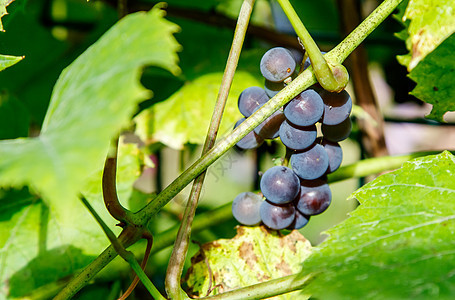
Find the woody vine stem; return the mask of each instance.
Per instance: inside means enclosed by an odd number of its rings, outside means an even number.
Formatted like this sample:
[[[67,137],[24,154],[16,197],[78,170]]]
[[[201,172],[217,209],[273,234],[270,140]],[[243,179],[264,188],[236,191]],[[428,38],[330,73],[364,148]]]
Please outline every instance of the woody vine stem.
[[[318,81],[311,66],[253,114],[228,135],[217,143],[214,147],[203,155],[167,187],[150,203],[138,212],[132,215],[131,219],[135,226],[146,227],[155,214],[193,180],[244,137],[273,113],[301,92]],[[385,0],[355,29],[339,44],[323,57],[330,66],[340,65],[358,45],[377,27],[389,16],[402,0]],[[102,269],[117,256],[117,253],[112,245],[111,245],[80,273],[74,277],[64,289],[54,299],[68,299],[73,296],[92,279]],[[247,290],[246,294],[253,294],[267,290],[268,294],[261,297],[274,295],[278,292],[287,292],[302,288],[306,281],[302,282],[295,277],[291,277],[286,280],[287,286],[281,287],[274,280],[238,290]],[[119,235],[119,242],[126,248],[141,238],[125,230]],[[222,293],[210,299],[224,299]]]

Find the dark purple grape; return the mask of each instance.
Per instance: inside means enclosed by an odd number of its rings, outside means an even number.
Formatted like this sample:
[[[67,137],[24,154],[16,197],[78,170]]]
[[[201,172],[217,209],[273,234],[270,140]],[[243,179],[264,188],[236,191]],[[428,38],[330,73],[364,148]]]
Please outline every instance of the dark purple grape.
[[[267,170],[263,175],[261,179],[260,184],[261,191],[266,199],[271,202],[277,204],[283,204],[288,203],[294,200],[297,196],[299,192],[300,187],[300,183],[299,179],[292,170],[286,167],[282,166],[276,166]]]
[[[251,131],[236,144],[237,147],[244,150],[255,149],[262,145],[264,141],[264,139],[256,134],[254,131]],[[236,122],[236,123],[234,128],[238,127],[245,119],[246,118],[243,118]]]
[[[274,82],[280,82],[289,77],[294,73],[296,66],[294,57],[290,51],[284,48],[280,47],[276,47],[267,51],[263,56],[260,63],[260,69],[263,76],[268,80]]]
[[[284,110],[284,114],[287,120],[293,124],[299,126],[309,126],[313,125],[320,120],[323,115],[324,111],[324,103],[322,99],[316,91],[312,89],[307,89],[301,93],[293,99],[285,106]]]
[[[258,135],[265,139],[273,139],[278,137],[279,135],[279,130],[282,123],[285,119],[283,112],[279,110],[277,110],[269,117],[254,129],[254,132]],[[258,106],[255,111],[260,108]]]
[[[330,125],[322,124],[321,128],[324,139],[334,142],[338,142],[344,140],[349,137],[350,131],[351,133],[352,124],[350,118],[345,119],[342,123],[335,125]]]
[[[241,224],[250,226],[257,225],[261,222],[261,217],[259,212],[262,202],[262,197],[254,193],[250,192],[245,192],[240,194],[233,200],[232,209],[232,213],[235,219]]]
[[[296,65],[300,65],[302,62],[304,54],[303,52],[295,49],[288,49],[291,53],[294,58]]]
[[[287,229],[291,230],[296,229],[300,229],[307,225],[309,221],[310,217],[310,216],[303,215],[297,208],[295,211],[295,218],[293,222]]]
[[[269,99],[264,89],[254,86],[245,89],[240,95],[238,99],[238,106],[239,110],[245,117],[249,117],[257,107],[261,106],[266,103]]]
[[[322,123],[326,125],[336,125],[341,123],[346,120],[349,116],[351,112],[352,108],[352,102],[351,98],[348,93],[344,90],[339,93],[333,92],[329,92],[323,89],[318,91],[325,105],[324,113]]]
[[[271,98],[273,97],[286,86],[285,85],[283,82],[273,82],[266,80],[265,79],[264,89],[267,95]]]
[[[331,198],[332,196],[330,188],[326,181],[319,179],[314,180],[303,180],[301,184],[300,196],[297,200],[296,205],[297,210],[301,212],[302,214],[311,216],[312,215],[316,215],[321,213],[327,209],[331,202]]]
[[[293,204],[286,205],[282,206],[275,205],[265,200],[260,207],[260,215],[263,223],[268,227],[272,229],[277,230],[284,229],[291,225],[294,220],[295,216],[295,208]]]
[[[279,135],[281,140],[284,145],[291,149],[298,150],[302,150],[307,148],[312,145],[315,141],[317,136],[317,130],[315,125],[304,127],[297,127],[293,126],[286,120],[280,125]]]
[[[315,145],[305,151],[295,153],[291,155],[290,163],[294,172],[302,179],[312,180],[321,177],[326,171],[328,167],[329,160],[328,155],[323,146],[319,144],[313,144]]]
[[[343,153],[339,143],[330,141],[325,139],[322,139],[321,145],[323,146],[327,153],[329,158],[329,166],[327,171],[328,173],[332,173],[333,172],[339,168],[342,162],[343,157]]]

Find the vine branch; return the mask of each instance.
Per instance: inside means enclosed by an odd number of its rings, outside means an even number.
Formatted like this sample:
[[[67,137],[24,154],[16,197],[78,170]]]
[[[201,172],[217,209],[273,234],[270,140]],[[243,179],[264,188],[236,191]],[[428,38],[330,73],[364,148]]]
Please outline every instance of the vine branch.
[[[215,143],[224,110],[230,89],[238,63],[246,32],[255,0],[244,0],[239,13],[238,22],[234,34],[234,36],[217,98],[210,125],[202,152],[203,155],[209,151]],[[182,292],[181,287],[181,277],[188,249],[191,232],[191,227],[200,195],[205,177],[205,171],[203,171],[195,180],[189,197],[182,221],[169,262],[165,281],[167,294],[172,299],[181,299]]]
[[[288,85],[254,113],[223,139],[218,142],[214,147],[199,159],[166,188],[150,203],[137,213],[137,217],[143,220],[149,220],[150,216],[155,214],[192,180],[237,143],[241,139],[273,113],[301,92],[310,86],[317,82],[312,70],[312,65]],[[337,46],[324,56],[332,64],[342,63],[353,50],[395,9],[402,0],[385,0],[355,29]]]
[[[152,216],[156,213],[173,198],[196,177],[204,171],[214,162],[237,143],[241,139],[272,114],[302,91],[317,82],[311,66],[303,72],[287,86],[254,113],[228,135],[219,142],[185,171],[167,187],[151,202],[138,212],[134,214],[134,220],[140,221],[140,225],[146,226]],[[355,29],[337,46],[324,56],[327,61],[332,65],[341,64],[354,49],[395,9],[402,0],[385,0]],[[110,246],[87,267],[68,284],[55,299],[68,299],[91,280],[95,275],[114,258],[116,254],[112,246]],[[129,236],[124,230],[119,237],[119,239],[125,247],[139,240],[142,236]]]

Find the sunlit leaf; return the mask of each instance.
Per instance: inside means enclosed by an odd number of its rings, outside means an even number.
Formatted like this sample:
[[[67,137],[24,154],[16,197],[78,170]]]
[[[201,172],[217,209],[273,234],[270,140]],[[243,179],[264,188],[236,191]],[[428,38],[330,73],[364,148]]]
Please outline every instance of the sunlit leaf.
[[[159,142],[176,149],[181,149],[185,143],[202,144],[205,139],[215,104],[222,77],[222,73],[214,73],[201,76],[193,81],[187,83],[168,99],[155,105],[139,114],[135,119],[137,126],[137,133],[146,143]],[[232,129],[236,121],[241,118],[237,105],[237,99],[241,92],[249,86],[262,86],[253,76],[246,72],[237,72],[234,79],[227,102],[221,125],[219,132],[223,134]]]
[[[399,57],[399,61],[407,67],[410,72],[415,66],[430,53],[448,37],[455,32],[455,1],[451,0],[410,0],[402,19],[407,26],[407,35],[401,34],[399,35],[406,38],[406,46],[410,53],[404,56]]]
[[[352,213],[350,218],[328,231],[329,238],[314,250],[313,254],[304,262],[304,273],[316,274],[308,289],[304,290],[321,299],[452,299],[455,292],[455,278],[453,274],[455,267],[455,241],[453,237],[455,233],[455,158],[448,151],[439,155],[424,157],[405,163],[402,168],[381,176],[358,190],[352,196],[360,202],[360,206]]]
[[[280,234],[276,231],[269,231],[262,226],[251,227],[239,226],[235,237],[231,239],[223,239],[202,245],[201,249],[192,259],[192,265],[187,275],[187,284],[191,295],[199,296],[212,295],[272,279],[294,274],[300,271],[302,267],[302,262],[311,254],[311,244],[296,230],[287,235]],[[295,299],[297,295],[293,293],[273,298],[276,299]],[[298,299],[306,299],[301,297]]]
[[[23,59],[25,57],[21,56],[16,56],[0,55],[0,71],[1,71],[17,63]]]

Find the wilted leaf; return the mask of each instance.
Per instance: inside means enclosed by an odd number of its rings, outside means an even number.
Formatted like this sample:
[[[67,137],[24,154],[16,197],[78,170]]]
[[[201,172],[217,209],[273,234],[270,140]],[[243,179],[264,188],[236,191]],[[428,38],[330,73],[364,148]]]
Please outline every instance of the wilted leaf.
[[[181,149],[185,143],[202,144],[205,139],[215,104],[222,77],[222,73],[214,73],[201,76],[193,81],[187,83],[168,99],[154,105],[150,108],[140,113],[135,119],[137,126],[136,133],[145,141],[149,143],[156,142],[160,142],[170,147],[177,149]],[[236,121],[241,118],[237,105],[237,99],[241,92],[249,86],[262,86],[250,73],[240,71],[236,73],[227,102],[219,132],[223,134],[232,129]]]
[[[353,212],[351,217],[339,225],[328,231],[330,237],[316,249],[304,263],[304,274],[311,273],[316,274],[308,289],[304,290],[321,299],[452,299],[455,292],[455,241],[453,237],[455,233],[455,157],[447,151],[439,155],[421,158],[405,163],[402,168],[381,176],[358,190],[352,196],[360,202],[360,206]]]
[[[421,60],[422,60],[455,31],[455,1],[451,0],[410,0],[403,17],[403,22],[410,20],[410,22],[406,22],[408,35],[400,34],[401,37],[406,37],[406,46],[410,53],[406,55],[399,57],[399,61],[408,68],[409,71],[416,67]]]
[[[231,239],[223,239],[202,245],[201,249],[192,259],[192,265],[187,274],[187,283],[190,293],[197,296],[205,296],[210,289],[212,295],[272,279],[294,274],[301,271],[302,263],[311,253],[311,244],[297,231],[293,231],[289,234],[284,236],[276,231],[270,231],[262,227],[237,226],[237,236]],[[274,298],[275,299],[295,299],[296,294],[292,293]]]

